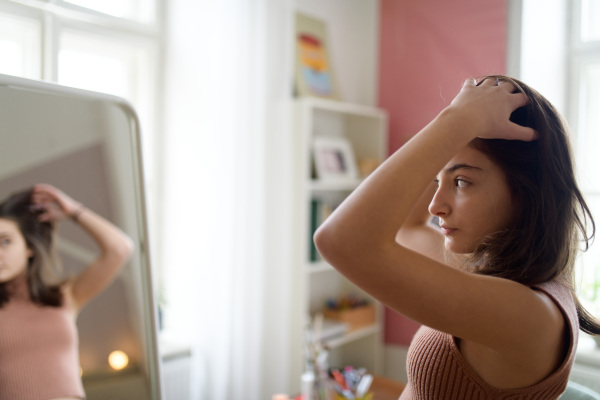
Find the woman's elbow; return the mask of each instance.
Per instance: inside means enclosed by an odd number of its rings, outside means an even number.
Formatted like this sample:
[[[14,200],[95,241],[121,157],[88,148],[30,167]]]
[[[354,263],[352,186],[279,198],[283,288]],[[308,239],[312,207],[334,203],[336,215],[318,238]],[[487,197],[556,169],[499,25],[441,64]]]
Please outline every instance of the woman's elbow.
[[[327,241],[327,235],[322,226],[318,228],[317,228],[313,235],[313,242],[316,247],[320,252],[322,247],[323,248],[324,248]]]
[[[340,237],[334,233],[334,229],[330,226],[328,224],[324,223],[317,229],[313,236],[313,241],[320,255],[327,261],[331,262],[334,256],[339,255],[339,251],[334,249],[339,249],[339,245]]]
[[[128,262],[132,255],[134,251],[135,247],[133,242],[129,236],[125,236],[117,245],[113,247],[112,252],[114,258],[119,264],[124,265]]]
[[[134,251],[135,247],[133,240],[129,237],[126,237],[126,239],[123,248],[123,254],[125,261],[128,261],[131,257]]]

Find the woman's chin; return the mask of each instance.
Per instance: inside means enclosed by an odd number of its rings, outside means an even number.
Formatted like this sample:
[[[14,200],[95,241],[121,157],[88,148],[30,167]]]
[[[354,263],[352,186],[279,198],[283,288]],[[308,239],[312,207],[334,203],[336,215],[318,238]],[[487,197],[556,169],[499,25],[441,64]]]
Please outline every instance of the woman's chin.
[[[475,249],[473,246],[467,245],[463,243],[459,243],[456,241],[446,237],[444,244],[445,248],[447,251],[457,255],[465,255],[473,253]]]

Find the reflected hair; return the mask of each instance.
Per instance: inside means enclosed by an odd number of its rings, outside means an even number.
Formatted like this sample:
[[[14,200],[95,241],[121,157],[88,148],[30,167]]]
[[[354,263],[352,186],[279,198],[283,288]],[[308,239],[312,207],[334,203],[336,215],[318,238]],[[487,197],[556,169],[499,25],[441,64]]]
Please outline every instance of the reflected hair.
[[[580,250],[587,250],[595,234],[595,224],[589,208],[577,184],[567,125],[552,104],[539,93],[519,80],[499,75],[481,78],[479,85],[486,79],[497,79],[501,82],[510,82],[515,88],[515,92],[524,93],[528,99],[528,104],[515,110],[510,117],[511,122],[535,129],[539,136],[537,140],[529,142],[514,140],[490,139],[474,139],[470,145],[484,154],[504,171],[515,209],[513,219],[506,229],[489,236],[476,250],[471,257],[471,264],[475,272],[510,279],[526,285],[534,285],[557,279],[569,286],[573,292],[579,316],[581,329],[587,333],[600,334],[600,322],[586,311],[575,296],[574,273],[575,258]]]
[[[24,238],[27,246],[34,255],[28,259],[26,274],[27,284],[31,300],[35,303],[57,307],[63,305],[63,296],[60,284],[52,284],[60,265],[54,249],[54,225],[49,222],[43,222],[39,220],[39,212],[34,209],[32,202],[32,190],[28,189],[23,191],[13,194],[0,203],[0,218],[11,220],[15,222]],[[10,287],[9,282],[0,283],[0,307],[10,301]]]

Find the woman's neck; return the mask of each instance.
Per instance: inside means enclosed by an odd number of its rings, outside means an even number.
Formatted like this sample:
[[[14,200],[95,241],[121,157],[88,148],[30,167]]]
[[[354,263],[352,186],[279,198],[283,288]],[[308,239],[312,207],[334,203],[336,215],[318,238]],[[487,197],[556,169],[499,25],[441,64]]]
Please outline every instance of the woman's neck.
[[[16,277],[7,283],[6,287],[8,291],[9,297],[11,300],[12,298],[19,299],[28,299],[30,298],[28,282],[27,277],[27,272],[25,271]]]

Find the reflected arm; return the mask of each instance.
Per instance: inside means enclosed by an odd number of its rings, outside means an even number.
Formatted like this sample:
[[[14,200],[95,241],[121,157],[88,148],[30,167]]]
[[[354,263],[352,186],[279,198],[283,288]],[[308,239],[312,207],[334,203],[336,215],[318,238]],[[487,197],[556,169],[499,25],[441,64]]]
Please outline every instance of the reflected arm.
[[[112,223],[91,210],[83,208],[77,218],[79,224],[95,241],[101,249],[101,255],[82,272],[71,281],[70,288],[71,294],[74,301],[75,308],[79,309],[89,301],[108,287],[116,277],[121,268],[127,263],[133,251],[133,243],[128,236]]]
[[[92,237],[100,249],[101,253],[87,268],[68,283],[67,287],[73,300],[75,311],[79,309],[109,286],[129,259],[133,251],[133,242],[123,231],[106,219],[93,211],[85,207],[55,187],[43,184],[39,184],[34,187],[33,196],[33,202],[41,211],[40,220],[55,221],[67,218],[71,218]]]

